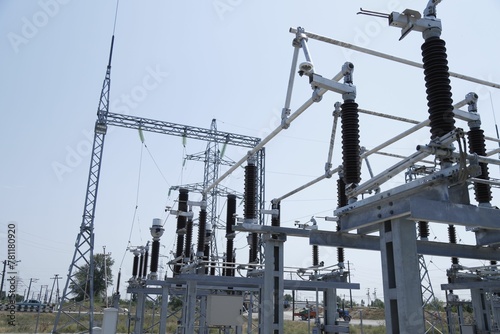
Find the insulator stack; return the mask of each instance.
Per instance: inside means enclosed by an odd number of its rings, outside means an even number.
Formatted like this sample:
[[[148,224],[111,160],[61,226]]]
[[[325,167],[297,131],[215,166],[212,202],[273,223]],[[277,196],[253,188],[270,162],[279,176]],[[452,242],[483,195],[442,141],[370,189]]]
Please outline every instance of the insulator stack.
[[[153,240],[152,245],[152,252],[151,259],[150,270],[152,273],[156,273],[158,270],[158,262],[159,256],[160,244],[159,240]]]
[[[256,263],[258,258],[258,234],[256,233],[251,233],[250,236],[251,236],[250,255],[249,262],[252,263]]]
[[[312,248],[312,254],[313,262],[313,266],[318,266],[319,264],[319,249],[317,245],[313,245]]]
[[[429,226],[427,221],[418,221],[418,228],[421,241],[422,240],[428,240],[429,234]]]
[[[134,252],[133,265],[132,274],[133,278],[135,278],[137,277],[139,261],[139,257],[137,252]]]
[[[348,202],[345,189],[345,183],[343,179],[341,178],[340,177],[337,181],[337,191],[338,197],[337,195],[338,203],[338,207],[342,207],[348,204]]]
[[[188,190],[183,188],[179,189],[179,195],[178,208],[179,214],[177,217],[177,240],[176,257],[177,259],[182,256],[183,251],[184,247],[184,231],[186,223],[186,216],[182,214],[188,212],[187,200],[188,202]],[[180,265],[174,265],[174,273],[176,274],[180,273]],[[178,260],[179,263],[183,260]]]
[[[197,256],[201,256],[204,252],[205,242],[205,236],[206,230],[205,232],[207,216],[207,212],[205,208],[202,208],[199,213],[199,220],[197,250]]]
[[[147,269],[148,263],[149,251],[149,247],[147,247],[144,254],[144,260],[142,272],[142,277],[147,277]]]
[[[254,220],[256,217],[256,194],[257,178],[256,167],[254,162],[249,160],[248,164],[245,167],[245,188],[244,199],[245,197],[244,206],[244,220]],[[249,258],[249,262],[253,263],[257,262],[258,252],[258,233],[251,233],[250,236],[251,240],[250,245]]]
[[[216,265],[215,261],[213,261],[209,264],[211,264],[210,273],[211,276],[215,276],[215,271],[216,267],[215,267]]]
[[[144,254],[142,251],[141,254],[139,258],[139,265],[137,273],[137,277],[140,278],[142,277],[142,273],[144,262]]]
[[[338,247],[337,250],[337,259],[338,263],[344,263],[345,261],[345,253],[344,248],[340,247]],[[341,230],[340,229],[340,225],[338,223],[337,225],[337,231]]]
[[[360,156],[359,133],[359,121],[358,104],[353,101],[355,100],[347,100],[341,105],[342,125],[342,146],[343,162],[344,182],[347,184],[358,184],[360,181]]]
[[[342,207],[348,204],[348,202],[345,190],[345,183],[343,179],[339,178],[337,181],[337,195],[338,207]],[[344,263],[345,259],[344,258],[344,248],[338,246],[337,251],[337,257],[338,263]],[[337,222],[337,231],[340,231],[341,227],[339,222]]]
[[[445,42],[437,36],[433,36],[426,39],[422,46],[423,65],[425,78],[425,82],[428,104],[428,108],[430,124],[431,139],[442,136],[455,129],[454,122],[453,105],[448,66]]]
[[[191,258],[192,237],[193,233],[193,222],[191,218],[189,218],[186,223],[186,228],[185,243],[184,254],[187,259]]]
[[[475,153],[480,156],[486,156],[486,150],[484,134],[483,130],[477,127],[473,127],[475,128],[471,128],[468,134],[469,149],[470,153]],[[477,183],[477,181],[474,185],[475,194],[475,198],[478,203],[490,203],[492,197],[491,188],[489,184]],[[479,165],[481,169],[481,175],[477,177],[485,180],[489,180],[489,172],[488,167],[486,163],[480,162]]]
[[[116,289],[116,294],[119,294],[120,288],[121,275],[121,271],[120,269],[117,276]]]
[[[226,261],[227,263],[225,273],[226,276],[234,276],[234,262],[233,256],[234,240],[235,234],[233,231],[233,227],[237,221],[235,216],[236,212],[236,196],[230,193],[227,197],[227,205],[226,228],[226,237],[227,241],[226,246]]]
[[[256,184],[257,186],[256,179],[257,177],[255,164],[249,163],[245,168],[245,182],[244,197],[245,195],[244,202],[244,219],[256,219]]]
[[[448,227],[448,231],[449,241],[451,244],[455,244],[457,243],[456,234],[456,229],[454,225],[449,224]],[[454,265],[458,265],[458,258],[456,257],[452,257],[452,264]]]

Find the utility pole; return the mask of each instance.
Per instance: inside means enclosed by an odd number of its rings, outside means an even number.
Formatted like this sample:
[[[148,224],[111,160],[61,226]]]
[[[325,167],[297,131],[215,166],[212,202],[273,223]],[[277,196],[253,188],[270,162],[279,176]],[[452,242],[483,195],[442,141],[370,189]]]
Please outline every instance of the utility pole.
[[[30,292],[32,283],[35,282],[35,283],[39,280],[36,278],[30,278],[30,282],[28,287],[27,296],[26,294],[26,299],[30,299]]]
[[[351,279],[350,266],[350,262],[348,261],[347,260],[348,277],[348,282],[351,283]],[[350,307],[352,310],[353,305],[352,298],[352,289],[349,289],[350,301]]]
[[[43,300],[43,304],[46,304],[47,300],[48,290],[48,285],[41,285],[39,301],[42,302],[42,298]],[[45,286],[45,293],[43,293],[43,289]]]
[[[54,274],[54,277],[50,279],[53,279],[54,280],[51,291],[49,299],[48,304],[51,304],[52,298],[54,287],[56,283],[57,280],[61,279],[61,277],[59,277],[59,274]],[[57,296],[58,294],[58,290],[60,289],[57,289]]]
[[[5,276],[6,266],[7,261],[5,259],[3,262],[2,281],[1,279],[0,290],[0,299],[4,299],[2,297],[2,295],[4,280]]]
[[[109,307],[108,302],[108,298],[107,293],[108,289],[107,274],[107,262],[106,262],[108,254],[109,255],[111,255],[111,253],[106,254],[106,246],[103,246],[104,262],[104,267],[105,293],[104,293],[106,309],[107,308]]]

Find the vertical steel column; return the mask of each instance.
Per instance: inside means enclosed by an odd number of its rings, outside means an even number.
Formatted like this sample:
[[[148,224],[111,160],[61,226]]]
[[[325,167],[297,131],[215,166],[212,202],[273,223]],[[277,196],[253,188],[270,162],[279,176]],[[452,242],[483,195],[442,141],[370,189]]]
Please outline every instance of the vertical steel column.
[[[247,326],[247,334],[251,334],[253,330],[252,326],[253,322],[253,294],[254,294],[252,290],[249,294],[249,305],[248,309]]]
[[[197,281],[186,281],[186,288],[183,309],[183,326],[184,324],[183,334],[194,334],[195,324],[195,317],[196,303],[197,293],[196,295],[197,287]]]
[[[169,287],[167,286],[163,286],[162,289],[161,311],[160,315],[159,328],[159,333],[163,334],[166,333],[167,327],[168,302],[169,296]]]
[[[199,334],[207,334],[209,333],[209,329],[207,326],[206,320],[207,312],[207,305],[208,301],[207,300],[207,296],[200,296],[199,317],[198,322],[199,320]]]
[[[335,324],[337,316],[337,300],[336,289],[328,288],[323,291],[324,305],[324,321],[325,333],[330,334],[336,333],[332,330],[330,330]]]
[[[135,334],[142,334],[143,332],[144,320],[145,300],[147,296],[143,291],[142,288],[137,294],[137,299],[135,317],[134,331],[132,332]]]
[[[283,334],[283,297],[284,293],[283,272],[283,264],[284,258],[283,253],[284,243],[286,240],[286,235],[279,235],[275,239],[269,234],[265,234],[265,259],[264,280],[262,290],[260,296],[260,332],[264,334]]]
[[[485,291],[482,289],[471,289],[471,298],[475,324],[476,326],[476,332],[481,333],[489,333],[492,328],[491,324],[490,309],[490,303],[486,299]]]
[[[425,331],[425,324],[422,306],[422,300],[418,256],[416,244],[416,227],[414,222],[401,219],[396,219],[391,221],[387,221],[382,224],[380,228],[381,255],[382,261],[384,292],[386,327],[387,333],[400,333],[423,334]]]

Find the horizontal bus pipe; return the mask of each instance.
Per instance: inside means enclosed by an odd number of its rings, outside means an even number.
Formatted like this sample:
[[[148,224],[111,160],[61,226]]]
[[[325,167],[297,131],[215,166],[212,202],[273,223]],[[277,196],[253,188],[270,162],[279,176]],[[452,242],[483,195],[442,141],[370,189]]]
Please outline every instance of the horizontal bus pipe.
[[[316,97],[311,97],[301,106],[283,122],[283,124],[279,126],[266,137],[259,142],[256,146],[237,162],[215,181],[203,190],[203,194],[208,194],[209,191],[215,187],[240,166],[257,152],[261,149],[271,140],[284,129],[285,129],[299,116],[313,104]],[[322,88],[318,90],[317,95],[320,97],[328,91]],[[338,74],[335,78],[339,76]]]
[[[380,52],[361,47],[348,43],[336,40],[332,38],[327,37],[304,31],[304,34],[309,38],[338,46],[374,56],[390,60],[404,64],[419,68],[423,68],[423,65],[420,63],[412,61]],[[500,84],[494,83],[479,79],[457,73],[453,72],[449,72],[449,76],[463,80],[473,82],[482,85],[492,87],[498,89],[500,88]],[[296,33],[297,30],[294,28],[290,28],[290,33]]]

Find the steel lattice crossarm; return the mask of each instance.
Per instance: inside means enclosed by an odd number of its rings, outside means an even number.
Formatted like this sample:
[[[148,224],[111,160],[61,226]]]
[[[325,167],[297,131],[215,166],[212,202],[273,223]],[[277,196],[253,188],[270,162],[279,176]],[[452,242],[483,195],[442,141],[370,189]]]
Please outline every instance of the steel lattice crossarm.
[[[254,148],[262,139],[254,137],[219,131],[214,132],[209,129],[190,126],[155,120],[134,116],[113,113],[109,113],[107,119],[107,124],[127,128],[139,129],[152,132],[173,135],[188,138],[209,141],[214,141],[218,143],[251,148]]]
[[[190,192],[202,193],[204,189],[204,187],[203,183],[195,183],[193,184],[189,184],[178,186],[171,186],[169,190],[169,191],[173,191],[177,190],[181,188],[187,189]],[[222,186],[218,185],[216,188],[216,193],[218,196],[225,197],[230,194],[236,195],[237,198],[243,198],[243,194],[227,187]]]

